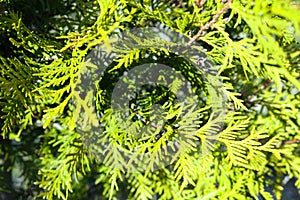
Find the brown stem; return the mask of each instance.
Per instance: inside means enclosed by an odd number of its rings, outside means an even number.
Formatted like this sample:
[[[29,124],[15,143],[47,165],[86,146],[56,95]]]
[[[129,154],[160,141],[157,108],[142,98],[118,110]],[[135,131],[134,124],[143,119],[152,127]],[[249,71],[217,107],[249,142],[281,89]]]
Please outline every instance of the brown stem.
[[[282,141],[277,144],[276,147],[279,148],[281,146],[285,145],[300,144],[300,140],[295,139],[295,140]]]
[[[284,141],[283,144],[288,144],[286,145],[291,144],[300,144],[300,140],[292,140],[288,141]]]
[[[215,24],[221,15],[227,11],[230,7],[232,3],[232,0],[228,0],[227,4],[220,10],[216,13],[212,20],[210,21],[200,28],[199,32],[192,38],[191,39],[188,43],[188,45],[190,45],[201,37],[204,31],[208,29]],[[202,0],[198,3],[200,3],[204,0]]]
[[[206,0],[196,0],[196,5],[200,8],[198,9],[202,10],[204,3],[205,5]]]

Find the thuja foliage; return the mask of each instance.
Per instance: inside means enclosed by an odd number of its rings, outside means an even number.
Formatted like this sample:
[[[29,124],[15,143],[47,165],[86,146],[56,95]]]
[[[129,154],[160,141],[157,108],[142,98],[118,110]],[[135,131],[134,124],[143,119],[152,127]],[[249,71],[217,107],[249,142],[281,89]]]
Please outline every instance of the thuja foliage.
[[[38,1],[2,0],[0,4],[0,89],[1,128],[0,159],[0,198],[11,199],[89,199],[280,199],[287,177],[296,180],[295,187],[300,189],[300,72],[299,59],[300,53],[299,34],[300,26],[299,2],[282,0],[267,1],[263,0],[248,1],[240,0],[171,0],[159,1],[153,0],[135,1],[99,0],[95,1],[85,0]],[[90,61],[86,58],[100,43],[109,49],[111,37],[138,27],[156,27],[160,26],[186,36],[190,41],[198,44],[215,66],[214,76],[221,80],[222,87],[218,88],[222,95],[222,115],[216,117],[209,104],[216,96],[209,92],[206,83],[183,57],[166,49],[145,48],[160,45],[149,38],[142,42],[135,38],[139,47],[120,50],[117,57],[95,83],[97,91],[91,95],[97,104],[97,117],[89,111],[90,102],[76,94],[84,74],[92,69]],[[196,110],[190,107],[182,108],[174,102],[176,91],[182,82],[175,80],[166,87],[143,86],[143,92],[137,92],[130,102],[133,112],[129,115],[132,125],[125,133],[119,125],[117,116],[112,114],[111,103],[111,94],[121,74],[136,66],[154,61],[172,66],[188,79],[197,95],[197,101],[201,108]],[[77,126],[83,110],[86,120],[101,124],[106,143],[97,137],[95,142],[109,147],[102,157],[97,157],[92,145],[85,143],[86,139]],[[155,132],[151,135],[143,135],[142,142],[130,136],[145,124],[152,124],[151,107],[159,103],[166,111],[161,115],[168,119],[162,132]],[[152,153],[146,170],[126,169],[117,145],[123,145],[135,154],[144,151]],[[167,165],[155,170],[151,170],[167,143],[171,145],[175,137],[187,137],[179,143],[186,149]],[[204,142],[214,140],[206,154],[202,157]],[[183,109],[190,111],[181,115]]]

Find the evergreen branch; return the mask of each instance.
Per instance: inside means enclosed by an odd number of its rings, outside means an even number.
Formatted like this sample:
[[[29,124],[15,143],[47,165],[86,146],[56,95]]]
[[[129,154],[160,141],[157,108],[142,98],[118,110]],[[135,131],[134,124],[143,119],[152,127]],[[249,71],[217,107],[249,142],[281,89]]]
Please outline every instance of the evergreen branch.
[[[35,183],[41,188],[44,189],[38,196],[52,200],[56,196],[62,199],[68,199],[69,192],[72,192],[72,187],[71,182],[75,179],[76,182],[78,182],[77,174],[85,174],[84,167],[88,165],[86,156],[81,142],[80,136],[76,133],[63,130],[57,137],[61,140],[55,141],[54,136],[55,131],[52,131],[51,136],[54,139],[48,143],[54,146],[59,146],[58,155],[55,162],[51,162],[53,155],[49,152],[45,152],[46,154],[42,159],[42,167],[39,172],[41,175],[41,180]],[[81,168],[79,168],[78,163],[80,163]]]
[[[145,200],[152,199],[153,195],[154,195],[153,192],[151,182],[151,180],[147,177],[140,173],[135,173],[135,174],[130,181],[130,184],[132,188],[131,191],[134,193],[133,198],[139,200]]]
[[[236,97],[241,95],[240,94],[240,93],[235,92],[231,92],[228,90],[232,90],[234,89],[232,85],[233,84],[227,83],[223,83],[224,88],[223,86],[222,90],[223,92],[229,100],[233,101],[234,106],[237,110],[238,109],[242,108],[244,110],[248,110],[247,107],[245,107],[244,103],[243,105],[244,100],[242,100]]]
[[[11,59],[6,59],[0,56],[0,90],[1,88],[0,97],[0,110],[2,113],[1,119],[4,119],[4,124],[1,128],[3,138],[6,138],[8,133],[12,133],[19,128],[16,139],[17,141],[22,131],[26,128],[28,124],[32,123],[32,115],[31,108],[34,103],[34,96],[31,91],[33,88],[35,79],[31,76],[34,70],[29,67],[31,66],[24,64],[17,58]]]

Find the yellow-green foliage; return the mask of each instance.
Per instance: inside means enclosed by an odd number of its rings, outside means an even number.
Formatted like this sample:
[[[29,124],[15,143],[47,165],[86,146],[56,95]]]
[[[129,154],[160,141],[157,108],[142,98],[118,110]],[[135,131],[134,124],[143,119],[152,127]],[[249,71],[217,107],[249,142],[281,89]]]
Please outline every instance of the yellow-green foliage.
[[[16,1],[0,1],[0,37],[2,37],[0,53],[0,68],[1,150],[1,173],[10,173],[12,168],[17,164],[23,167],[19,175],[24,179],[24,190],[31,191],[27,198],[66,199],[87,199],[92,194],[102,199],[158,199],[257,199],[262,197],[266,199],[280,199],[284,185],[282,179],[287,176],[297,178],[296,187],[300,190],[300,69],[299,64],[300,51],[299,36],[300,27],[299,2],[283,0],[256,0],[252,1],[236,0],[201,0],[172,0],[168,1],[150,0],[139,1],[115,0],[80,1],[74,0],[72,5],[65,1],[61,1],[69,10],[60,11],[56,6],[51,16],[38,25],[36,21],[27,22],[24,17],[26,10],[18,9]],[[96,94],[91,93],[83,100],[75,90],[80,83],[82,74],[94,67],[85,58],[100,42],[104,47],[110,47],[110,37],[119,32],[130,30],[134,27],[149,27],[161,24],[184,35],[198,43],[206,54],[217,66],[217,75],[222,81],[221,91],[224,95],[224,115],[213,118],[209,107],[189,111],[179,123],[185,138],[193,136],[181,144],[186,146],[185,151],[177,153],[178,158],[168,166],[155,171],[151,170],[160,155],[165,142],[175,132],[170,126],[160,139],[140,143],[127,136],[119,129],[117,116],[113,115],[109,106],[110,98],[103,92],[109,92],[109,88],[99,88]],[[104,74],[111,81],[116,81],[115,73],[145,62],[146,54],[156,55],[170,65],[176,65],[181,60],[166,49],[144,48],[132,48],[120,51],[118,57]],[[82,110],[89,114],[85,118],[89,123],[104,123],[110,149],[101,161],[85,142],[86,140],[76,127]],[[152,156],[146,171],[126,170],[117,144],[125,144],[132,150],[139,145],[141,150],[151,149]],[[89,107],[89,100],[94,94],[97,104],[97,109],[104,115],[101,122]],[[165,104],[166,112],[162,114],[168,119],[178,116],[179,110],[170,104]],[[200,87],[203,82],[187,68],[183,68],[193,84]],[[42,2],[39,11],[50,12],[52,4],[47,0],[32,2]],[[135,41],[145,48],[159,46],[153,41],[138,41],[137,37]],[[170,85],[172,91],[176,91],[181,84],[178,80]],[[141,122],[137,122],[128,132],[133,133]],[[8,191],[9,186],[0,184],[0,191]],[[207,149],[201,148],[199,142],[208,144]],[[213,101],[213,97],[207,92],[208,101]],[[208,153],[205,157],[200,156],[199,151]],[[202,124],[200,129],[190,123]],[[19,195],[21,190],[16,189],[12,192]],[[208,89],[204,86],[195,91]],[[100,138],[99,143],[107,141]],[[222,128],[217,134],[213,132]],[[271,185],[270,191],[265,189]],[[214,140],[214,145],[208,142]]]

